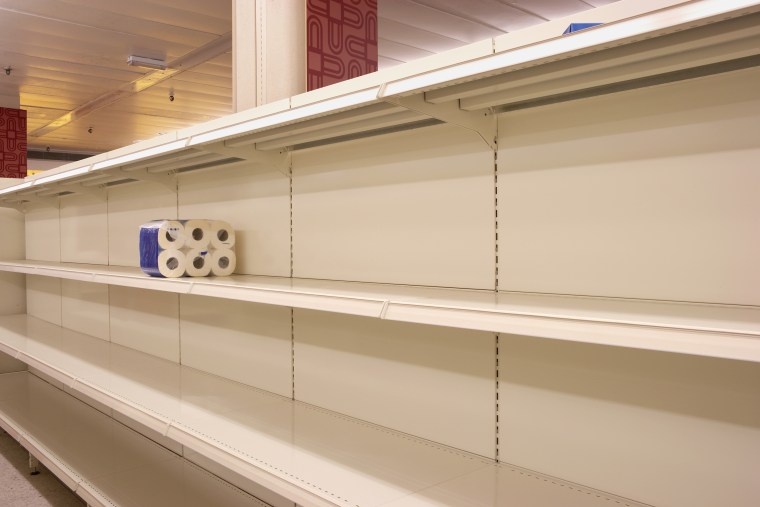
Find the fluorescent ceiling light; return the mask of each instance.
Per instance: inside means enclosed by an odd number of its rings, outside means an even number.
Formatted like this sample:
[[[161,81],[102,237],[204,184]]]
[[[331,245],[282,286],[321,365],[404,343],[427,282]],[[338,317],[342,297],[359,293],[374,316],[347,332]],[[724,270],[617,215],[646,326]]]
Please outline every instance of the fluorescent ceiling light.
[[[99,162],[93,165],[93,170],[98,170],[120,165],[135,161],[142,159],[146,159],[153,156],[166,153],[184,148],[187,142],[186,138],[177,141],[155,147],[142,150],[136,152],[112,159]]]
[[[165,70],[167,67],[166,61],[152,58],[133,55],[129,55],[127,59],[128,65],[133,66],[149,68],[154,69]]]
[[[33,182],[34,185],[38,185],[45,184],[60,180],[69,178],[80,175],[86,173],[90,170],[91,166],[87,166],[81,167],[74,169],[51,175],[42,177],[35,180]]]
[[[326,113],[335,112],[349,107],[366,104],[376,101],[379,87],[373,88],[302,106],[259,118],[235,125],[192,137],[187,146],[192,146],[258,130],[269,127],[284,124],[291,121],[300,120]]]

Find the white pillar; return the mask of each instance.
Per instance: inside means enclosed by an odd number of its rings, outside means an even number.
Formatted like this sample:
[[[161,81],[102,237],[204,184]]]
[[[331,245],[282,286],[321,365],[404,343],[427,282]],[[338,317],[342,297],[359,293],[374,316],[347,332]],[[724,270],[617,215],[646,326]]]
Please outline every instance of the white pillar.
[[[306,0],[233,0],[233,107],[236,112],[288,97],[306,91],[306,44],[305,34]]]
[[[20,97],[18,93],[13,94],[4,95],[0,95],[0,107],[3,107],[15,109],[20,109]]]

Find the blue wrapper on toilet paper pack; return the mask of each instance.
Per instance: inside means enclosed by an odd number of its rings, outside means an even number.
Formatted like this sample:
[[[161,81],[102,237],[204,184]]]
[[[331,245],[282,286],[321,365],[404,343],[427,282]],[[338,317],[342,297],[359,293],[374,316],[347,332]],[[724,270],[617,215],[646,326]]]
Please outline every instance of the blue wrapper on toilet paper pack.
[[[185,254],[180,250],[185,244],[186,237],[184,227],[181,222],[173,220],[155,220],[142,225],[140,229],[139,240],[140,266],[145,273],[151,276],[172,278],[183,276],[186,269]]]
[[[187,220],[155,220],[142,225],[140,229],[140,268],[149,276],[172,278],[186,276],[197,277],[212,276],[228,276],[234,273],[236,265],[236,256],[234,251],[235,233],[229,223],[217,220],[191,219]]]

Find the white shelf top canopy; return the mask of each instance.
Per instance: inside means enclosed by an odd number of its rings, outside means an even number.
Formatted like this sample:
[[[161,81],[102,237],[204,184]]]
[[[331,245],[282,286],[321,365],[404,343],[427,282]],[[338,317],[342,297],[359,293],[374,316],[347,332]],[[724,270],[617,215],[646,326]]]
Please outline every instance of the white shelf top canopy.
[[[755,43],[760,34],[760,3],[755,0],[702,0],[692,1],[660,0],[648,7],[658,9],[647,13],[642,2],[620,2],[585,14],[605,23],[564,37],[559,27],[551,25],[552,32],[541,26],[474,44],[416,62],[361,77],[239,113],[67,165],[26,179],[23,183],[0,189],[0,205],[22,208],[72,193],[100,193],[109,186],[138,181],[156,182],[176,190],[172,177],[178,172],[216,167],[247,161],[284,171],[288,150],[447,122],[477,131],[488,145],[494,146],[495,122],[492,115],[504,111],[702,76],[760,65],[760,47]]]

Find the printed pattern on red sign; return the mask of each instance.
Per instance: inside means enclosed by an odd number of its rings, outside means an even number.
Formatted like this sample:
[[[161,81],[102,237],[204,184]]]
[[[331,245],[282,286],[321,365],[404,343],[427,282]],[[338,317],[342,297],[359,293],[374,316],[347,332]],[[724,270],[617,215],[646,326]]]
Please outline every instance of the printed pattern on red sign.
[[[27,111],[0,107],[0,177],[9,178],[22,178],[26,176],[27,170]]]
[[[307,90],[312,90],[358,76],[376,71],[378,57],[377,0],[307,0]]]

